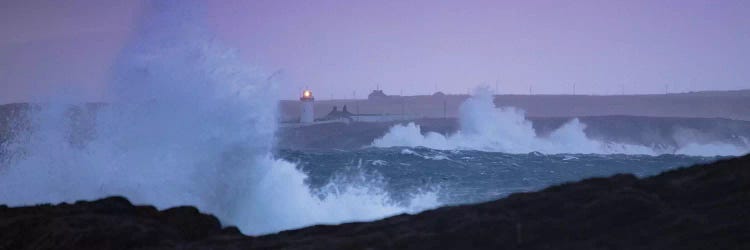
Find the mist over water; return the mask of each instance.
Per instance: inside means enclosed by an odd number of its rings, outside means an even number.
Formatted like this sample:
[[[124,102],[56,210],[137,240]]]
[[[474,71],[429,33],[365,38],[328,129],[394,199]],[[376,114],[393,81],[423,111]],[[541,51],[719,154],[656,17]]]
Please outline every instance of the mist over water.
[[[395,125],[383,136],[374,140],[371,146],[378,147],[424,147],[443,150],[476,150],[492,152],[519,153],[539,152],[546,154],[576,153],[581,154],[643,154],[648,155],[671,154],[681,154],[703,156],[730,155],[741,155],[750,152],[747,142],[742,146],[716,141],[701,142],[693,141],[688,138],[678,138],[684,145],[677,148],[658,148],[649,146],[601,141],[588,138],[584,130],[587,126],[577,119],[573,119],[552,132],[547,136],[538,136],[532,125],[532,121],[527,120],[523,111],[513,107],[496,107],[488,90],[481,89],[459,106],[459,129],[456,133],[448,135],[432,132],[423,133],[418,125],[411,123],[404,125]]]
[[[13,155],[9,166],[0,167],[0,203],[14,206],[42,203],[69,202],[82,199],[94,199],[112,195],[123,195],[135,203],[150,204],[162,208],[183,205],[197,206],[201,211],[214,214],[226,225],[236,225],[245,233],[258,234],[322,223],[337,223],[356,220],[371,220],[402,212],[415,212],[438,205],[433,193],[418,193],[409,201],[396,202],[381,188],[382,184],[361,179],[332,180],[325,188],[311,189],[305,182],[307,176],[292,163],[275,158],[271,153],[277,119],[275,86],[266,75],[243,64],[234,52],[215,41],[204,26],[202,9],[199,4],[182,1],[159,1],[149,6],[132,41],[125,47],[114,65],[113,78],[108,88],[112,102],[97,109],[90,134],[80,134],[73,128],[80,121],[70,117],[69,108],[78,101],[74,98],[52,99],[30,115],[30,132],[17,138],[8,148]]]

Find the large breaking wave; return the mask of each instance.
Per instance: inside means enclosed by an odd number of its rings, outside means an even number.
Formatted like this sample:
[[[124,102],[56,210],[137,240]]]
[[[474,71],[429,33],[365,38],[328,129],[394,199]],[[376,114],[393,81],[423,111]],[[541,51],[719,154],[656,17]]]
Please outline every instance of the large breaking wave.
[[[749,148],[728,143],[716,142],[705,143],[691,142],[679,148],[658,148],[642,145],[608,142],[588,138],[584,130],[587,126],[577,119],[573,119],[552,132],[547,136],[538,136],[532,125],[531,121],[527,120],[523,111],[512,107],[496,107],[489,91],[481,89],[459,106],[459,122],[460,128],[456,133],[448,135],[432,132],[423,133],[418,125],[412,123],[395,125],[383,136],[374,140],[372,145],[376,147],[424,147],[445,150],[465,149],[496,152],[515,153],[541,152],[547,154],[571,153],[592,154],[639,154],[654,155],[670,153],[704,156],[727,155],[741,155],[750,152]]]
[[[122,52],[114,67],[113,78],[109,87],[112,102],[99,108],[95,113],[89,134],[79,134],[75,128],[81,120],[71,117],[70,106],[79,101],[74,98],[53,98],[29,115],[29,133],[16,138],[8,147],[13,156],[8,166],[0,166],[0,203],[12,205],[67,202],[83,199],[94,199],[112,195],[124,195],[136,203],[152,204],[160,208],[182,205],[194,205],[204,211],[217,215],[225,224],[236,225],[245,233],[260,234],[320,223],[337,223],[356,220],[371,220],[402,212],[414,212],[438,205],[434,193],[414,194],[412,201],[398,202],[392,200],[380,183],[361,180],[349,181],[333,180],[326,188],[311,190],[305,182],[307,176],[291,163],[274,158],[271,154],[277,120],[274,84],[262,74],[243,65],[233,51],[222,47],[207,32],[202,21],[202,8],[196,4],[183,1],[154,2],[146,12],[135,37]]]

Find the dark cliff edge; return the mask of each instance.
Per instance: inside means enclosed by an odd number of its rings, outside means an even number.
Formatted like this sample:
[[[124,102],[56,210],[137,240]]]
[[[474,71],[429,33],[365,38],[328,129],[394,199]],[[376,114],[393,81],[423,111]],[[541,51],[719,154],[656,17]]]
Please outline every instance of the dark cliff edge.
[[[656,176],[642,179],[622,174],[606,178],[595,178],[555,186],[536,192],[515,194],[503,199],[479,204],[445,207],[412,215],[400,215],[373,222],[351,223],[333,226],[316,226],[257,237],[242,236],[235,227],[223,228],[215,217],[201,213],[193,207],[179,207],[160,211],[150,206],[133,206],[124,198],[112,197],[90,202],[10,208],[0,205],[0,249],[169,249],[173,248],[196,249],[251,249],[255,248],[356,249],[410,248],[415,249],[690,249],[750,249],[750,155],[669,171]]]

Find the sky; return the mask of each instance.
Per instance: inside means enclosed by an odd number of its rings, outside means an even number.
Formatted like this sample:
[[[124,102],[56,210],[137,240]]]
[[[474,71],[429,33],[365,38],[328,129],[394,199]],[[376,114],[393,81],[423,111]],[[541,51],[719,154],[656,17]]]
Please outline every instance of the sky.
[[[502,94],[573,94],[573,84],[577,94],[630,94],[742,89],[750,88],[750,1],[649,0],[616,1],[596,0],[558,1],[383,1],[358,1],[220,0],[205,2],[207,24],[217,40],[237,50],[248,65],[270,72],[281,71],[282,98],[295,99],[304,86],[313,89],[317,99],[364,97],[378,86],[388,94],[431,94],[437,90],[449,93],[464,93],[478,86],[488,86]],[[113,63],[124,44],[134,33],[136,23],[148,1],[0,0],[0,103],[39,101],[51,96],[71,92],[93,101],[107,101],[103,91]]]

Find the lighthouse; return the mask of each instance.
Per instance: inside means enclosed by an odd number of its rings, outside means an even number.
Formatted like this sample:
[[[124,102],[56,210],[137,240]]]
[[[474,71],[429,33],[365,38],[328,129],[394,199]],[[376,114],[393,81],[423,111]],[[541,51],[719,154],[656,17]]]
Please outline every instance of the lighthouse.
[[[300,123],[313,123],[314,119],[314,111],[313,107],[314,103],[314,98],[311,91],[309,90],[304,90],[301,97],[300,98],[301,104]]]

